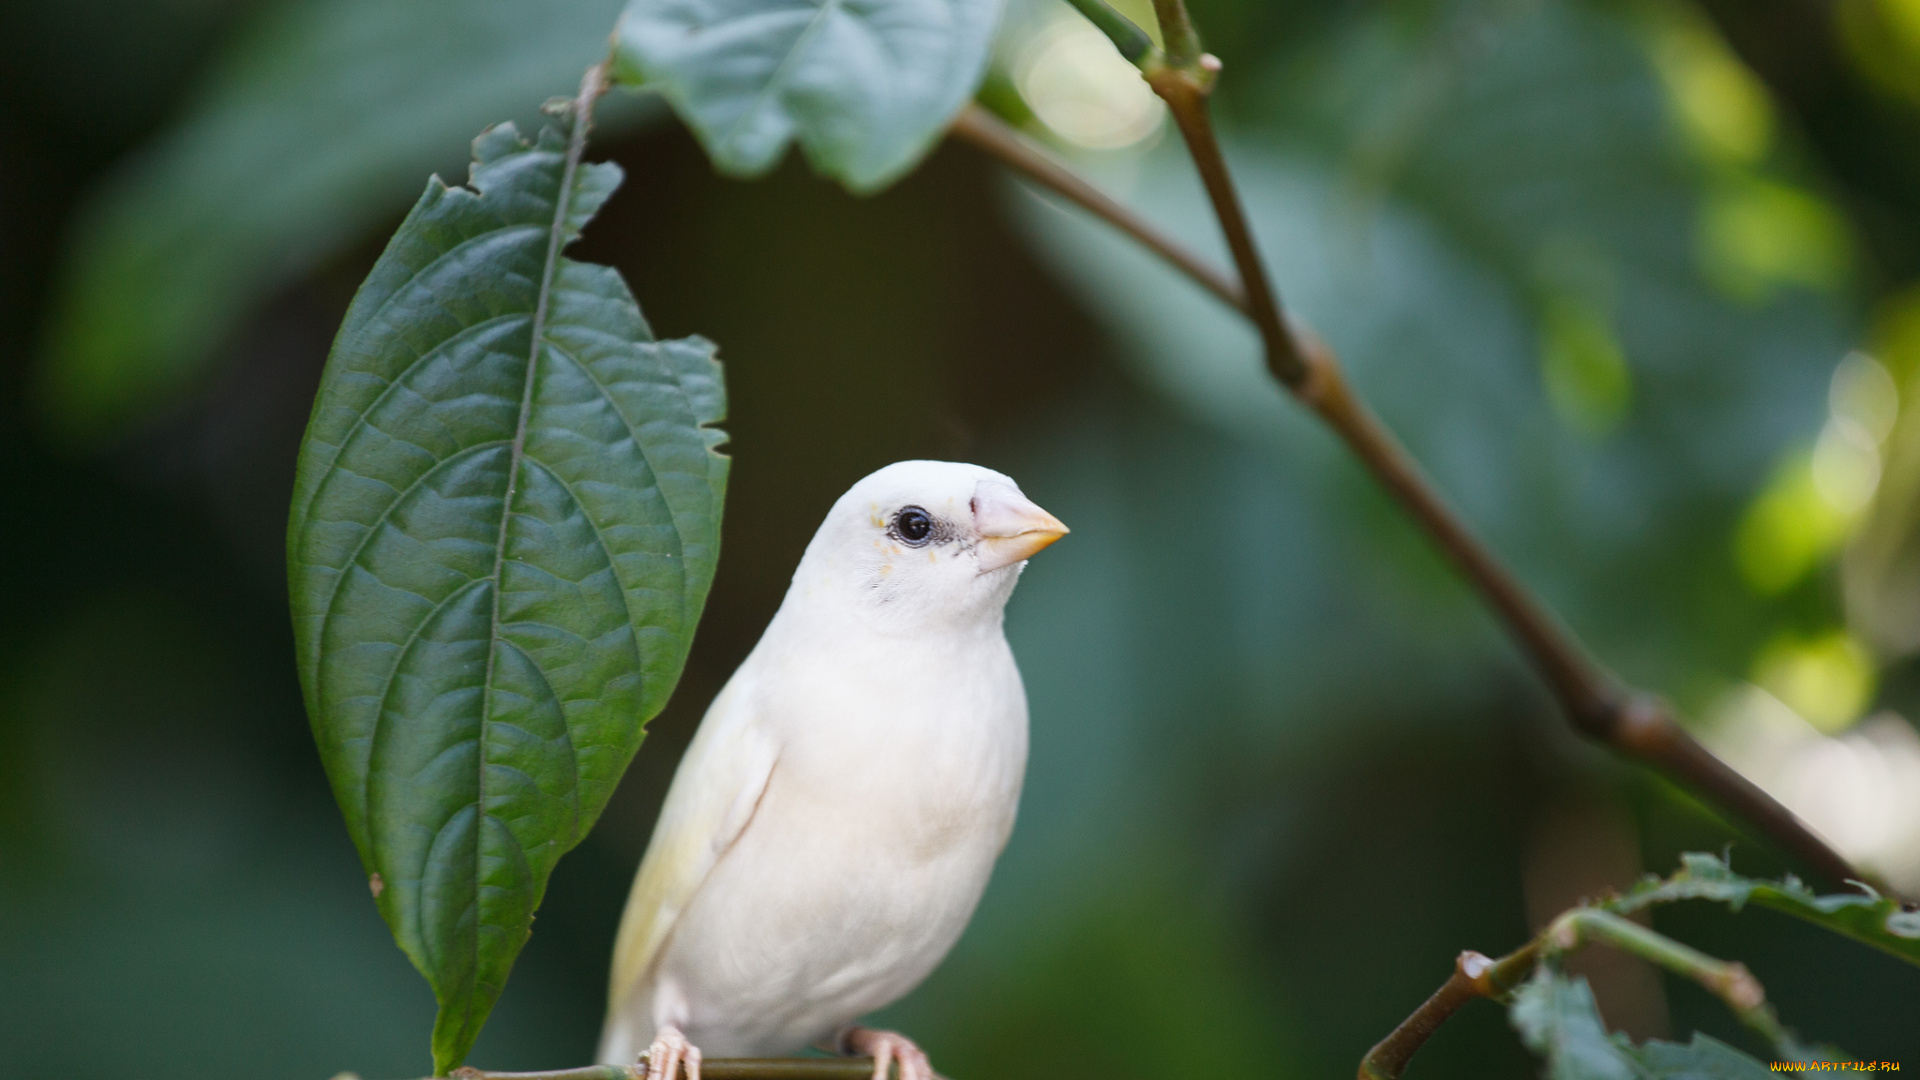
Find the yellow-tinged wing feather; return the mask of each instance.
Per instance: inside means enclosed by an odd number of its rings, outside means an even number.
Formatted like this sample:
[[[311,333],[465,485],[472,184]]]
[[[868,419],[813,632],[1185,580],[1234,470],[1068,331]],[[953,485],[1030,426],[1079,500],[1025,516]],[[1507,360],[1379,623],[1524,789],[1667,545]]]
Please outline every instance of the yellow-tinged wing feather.
[[[759,803],[777,756],[777,748],[765,725],[759,723],[749,676],[743,667],[713,701],[676,772],[626,906],[616,940],[609,999],[609,1028],[622,1023],[650,1023],[650,1018],[630,1017],[629,998],[642,986],[673,925],[715,865],[746,827]],[[647,1030],[638,1041],[643,1045],[653,1032]]]

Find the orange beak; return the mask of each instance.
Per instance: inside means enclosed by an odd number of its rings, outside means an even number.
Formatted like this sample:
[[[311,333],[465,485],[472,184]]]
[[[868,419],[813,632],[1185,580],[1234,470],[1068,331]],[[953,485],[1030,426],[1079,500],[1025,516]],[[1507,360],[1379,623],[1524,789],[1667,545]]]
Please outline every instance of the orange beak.
[[[979,538],[976,548],[981,574],[1025,560],[1068,533],[1069,529],[1055,517],[1026,498],[1012,485],[985,479],[977,485],[972,505],[975,528]]]

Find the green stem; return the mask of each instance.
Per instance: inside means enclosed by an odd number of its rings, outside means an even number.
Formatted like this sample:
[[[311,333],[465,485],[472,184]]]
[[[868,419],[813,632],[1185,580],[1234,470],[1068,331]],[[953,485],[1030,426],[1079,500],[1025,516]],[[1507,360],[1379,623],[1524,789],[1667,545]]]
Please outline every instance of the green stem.
[[[1122,57],[1137,66],[1146,66],[1155,61],[1155,46],[1146,31],[1102,0],[1067,0],[1070,4],[1084,16],[1112,42]]]
[[[1794,1039],[1766,1001],[1763,988],[1743,964],[1714,958],[1620,915],[1597,908],[1577,908],[1558,917],[1541,936],[1555,955],[1570,952],[1596,940],[1645,959],[1697,984],[1721,999],[1738,1020],[1784,1052]]]
[[[1154,9],[1161,28],[1167,66],[1188,72],[1197,69],[1204,61],[1199,37],[1183,0],[1154,0]]]

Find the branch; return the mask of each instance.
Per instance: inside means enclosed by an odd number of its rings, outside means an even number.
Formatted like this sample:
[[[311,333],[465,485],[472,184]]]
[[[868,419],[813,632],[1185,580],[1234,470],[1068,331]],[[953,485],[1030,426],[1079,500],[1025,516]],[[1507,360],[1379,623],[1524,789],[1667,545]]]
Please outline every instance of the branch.
[[[1172,42],[1184,35],[1197,45],[1182,0],[1154,0],[1168,46],[1164,60],[1151,56],[1140,64],[1148,83],[1166,101],[1200,174],[1234,258],[1244,288],[1006,128],[978,107],[969,107],[951,130],[1008,166],[1121,230],[1249,318],[1261,335],[1269,372],[1336,432],[1498,616],[1576,728],[1734,815],[1812,871],[1834,883],[1867,878],[1785,807],[1690,737],[1665,702],[1618,683],[1465,525],[1408,453],[1347,382],[1337,357],[1325,343],[1286,318],[1260,256],[1209,115],[1208,99],[1220,61],[1200,52],[1182,66]]]
[[[1597,941],[1641,957],[1699,984],[1724,1002],[1735,1016],[1786,1055],[1798,1043],[1766,1002],[1763,987],[1741,963],[1718,960],[1611,911],[1617,900],[1593,905],[1582,905],[1563,913],[1523,947],[1496,961],[1470,949],[1461,953],[1450,978],[1413,1013],[1367,1053],[1359,1066],[1357,1080],[1399,1080],[1414,1053],[1460,1008],[1476,998],[1504,1000],[1543,961],[1554,961]]]
[[[871,1080],[874,1068],[871,1057],[838,1057],[834,1058],[759,1058],[707,1059],[701,1067],[702,1080]],[[646,1067],[643,1063],[632,1066],[605,1065],[537,1072],[491,1072],[469,1067],[454,1069],[449,1080],[646,1080]]]
[[[1281,314],[1278,299],[1256,247],[1245,214],[1213,129],[1206,103],[1212,75],[1219,70],[1219,61],[1207,54],[1196,63],[1201,77],[1182,69],[1164,66],[1148,72],[1147,83],[1166,101],[1194,161],[1223,230],[1247,296],[1246,312],[1261,336],[1269,369],[1287,388],[1299,393],[1308,379],[1308,363],[1301,346]]]
[[[1398,1080],[1414,1053],[1460,1008],[1475,998],[1502,999],[1530,974],[1540,959],[1544,934],[1514,952],[1495,961],[1474,950],[1463,951],[1457,959],[1453,974],[1434,994],[1364,1056],[1358,1071],[1358,1080]]]
[[[1082,207],[1139,242],[1236,310],[1246,313],[1246,300],[1238,282],[1157,229],[1154,225],[1031,145],[995,115],[976,104],[969,104],[950,127],[950,133],[1002,161],[1037,183]]]

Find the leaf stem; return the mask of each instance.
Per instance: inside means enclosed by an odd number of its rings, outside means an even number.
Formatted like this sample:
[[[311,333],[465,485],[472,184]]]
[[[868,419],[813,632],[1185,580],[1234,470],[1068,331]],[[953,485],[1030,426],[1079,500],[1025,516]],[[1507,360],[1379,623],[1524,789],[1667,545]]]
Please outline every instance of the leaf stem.
[[[1619,684],[1450,508],[1416,462],[1347,382],[1337,357],[1324,342],[1286,317],[1262,261],[1211,120],[1208,99],[1219,62],[1201,53],[1187,67],[1175,63],[1175,39],[1193,32],[1181,0],[1155,0],[1167,46],[1167,63],[1142,65],[1147,81],[1168,105],[1205,186],[1242,281],[1237,289],[1221,273],[1054,160],[1022,141],[977,107],[964,112],[952,131],[1005,164],[1120,229],[1247,316],[1260,333],[1269,371],[1336,432],[1496,613],[1576,728],[1730,813],[1821,877],[1836,883],[1865,877],[1787,808],[1704,748],[1681,727],[1670,707],[1652,696]]]
[[[1112,42],[1123,58],[1138,66],[1153,61],[1156,50],[1152,40],[1146,31],[1102,0],[1067,0],[1070,4],[1084,16]]]
[[[1209,58],[1202,51],[1199,37],[1183,0],[1153,0],[1154,10],[1162,31],[1166,64],[1174,69],[1186,70],[1205,65]],[[1217,60],[1213,69],[1217,72]]]
[[[1557,918],[1542,935],[1550,956],[1565,954],[1597,940],[1647,960],[1675,974],[1691,980],[1722,1000],[1737,1019],[1785,1053],[1795,1040],[1766,1001],[1763,987],[1742,963],[1717,959],[1620,915],[1600,908],[1584,907],[1571,910]]]

